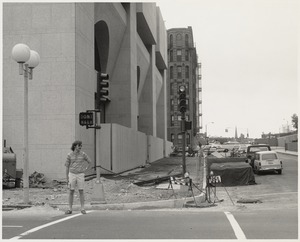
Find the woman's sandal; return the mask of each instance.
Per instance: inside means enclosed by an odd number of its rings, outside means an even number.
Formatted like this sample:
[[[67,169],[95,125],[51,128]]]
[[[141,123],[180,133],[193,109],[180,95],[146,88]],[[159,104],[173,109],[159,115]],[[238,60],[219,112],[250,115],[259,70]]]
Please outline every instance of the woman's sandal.
[[[67,214],[72,214],[72,211],[70,210],[68,210],[64,213]]]
[[[81,210],[82,215],[83,214],[86,214],[86,211],[85,210]]]

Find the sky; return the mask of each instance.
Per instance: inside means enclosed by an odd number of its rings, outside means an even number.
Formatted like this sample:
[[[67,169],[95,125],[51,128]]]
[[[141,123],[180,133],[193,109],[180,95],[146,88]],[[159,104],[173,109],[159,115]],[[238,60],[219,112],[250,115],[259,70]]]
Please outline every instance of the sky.
[[[298,116],[298,93],[299,87],[297,77],[297,56],[299,52],[297,45],[297,33],[299,29],[297,25],[299,10],[297,0],[167,0],[155,1],[161,12],[167,29],[192,27],[195,47],[197,51],[198,61],[202,63],[202,107],[203,119],[201,132],[205,132],[207,127],[208,136],[234,137],[236,126],[239,135],[249,133],[250,138],[260,138],[262,133],[279,133],[287,129],[288,124],[291,130],[291,117],[295,112]]]

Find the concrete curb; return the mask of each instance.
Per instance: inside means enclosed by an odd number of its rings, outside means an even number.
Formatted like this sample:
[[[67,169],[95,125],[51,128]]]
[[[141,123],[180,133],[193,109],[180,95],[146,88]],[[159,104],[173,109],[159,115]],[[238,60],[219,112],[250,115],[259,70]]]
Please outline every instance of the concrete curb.
[[[17,205],[2,205],[2,211],[8,211],[16,209],[20,209],[29,208],[33,206],[31,205],[24,205],[21,204]]]
[[[175,208],[182,208],[185,206],[186,202],[193,202],[195,198],[191,197],[186,198],[177,199],[165,200],[158,201],[140,202],[131,203],[109,204],[86,204],[85,207],[86,210],[129,210],[150,209]],[[205,200],[205,196],[202,192],[199,196],[195,196],[196,205],[197,204],[203,203]],[[50,206],[59,208],[61,210],[67,210],[68,208],[68,204],[50,204]],[[80,205],[73,205],[73,211],[80,211]]]

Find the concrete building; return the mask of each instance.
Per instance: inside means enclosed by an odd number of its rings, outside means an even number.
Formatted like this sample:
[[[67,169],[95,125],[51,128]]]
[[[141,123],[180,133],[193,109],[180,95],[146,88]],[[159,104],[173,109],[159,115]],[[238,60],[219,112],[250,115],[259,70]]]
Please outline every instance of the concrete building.
[[[179,110],[178,95],[178,89],[181,84],[186,86],[187,107],[186,116],[186,120],[192,121],[192,129],[186,133],[186,146],[193,146],[196,144],[197,136],[202,128],[202,100],[201,69],[201,65],[198,61],[196,50],[194,44],[192,28],[190,26],[187,28],[175,28],[167,30],[168,38],[168,61],[169,65],[167,83],[167,96],[169,97],[167,105],[168,109],[168,139],[176,146],[180,149],[182,145],[181,118],[181,114]]]
[[[95,161],[99,159],[104,171],[120,172],[134,168],[168,155],[171,145],[167,140],[166,81],[167,57],[167,34],[160,10],[155,3],[28,3],[3,3],[3,138],[17,155],[17,168],[23,168],[23,105],[23,77],[19,76],[17,63],[11,58],[11,50],[16,43],[23,43],[39,53],[41,60],[39,66],[35,68],[33,80],[29,81],[29,173],[36,171],[43,173],[50,179],[65,177],[65,159],[73,140],[83,140],[83,150]],[[79,113],[94,109],[101,108],[101,130],[87,129],[79,124]],[[110,102],[105,104],[96,102],[97,80],[97,73],[108,73],[110,85]],[[91,168],[90,173],[96,172]]]

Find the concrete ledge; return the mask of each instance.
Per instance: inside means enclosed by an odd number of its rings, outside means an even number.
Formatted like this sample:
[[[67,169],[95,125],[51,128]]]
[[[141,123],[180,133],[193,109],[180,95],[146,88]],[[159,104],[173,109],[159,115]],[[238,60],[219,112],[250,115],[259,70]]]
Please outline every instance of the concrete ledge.
[[[190,202],[195,200],[192,196],[187,198],[176,199],[168,200],[155,201],[143,202],[130,203],[110,204],[86,204],[85,207],[86,210],[128,210],[149,209],[170,208],[182,208],[184,207],[186,202]],[[199,204],[204,202],[205,200],[205,194],[203,193],[198,196],[195,196],[196,203]],[[62,210],[67,210],[68,208],[68,204],[64,203],[65,204],[50,204],[50,206],[54,207],[54,206]],[[80,211],[80,205],[73,205],[73,211]]]

